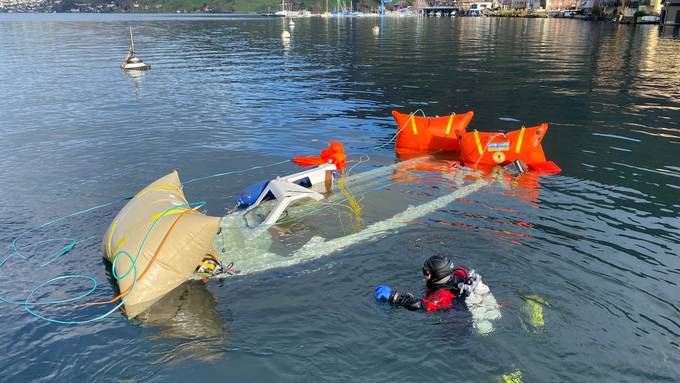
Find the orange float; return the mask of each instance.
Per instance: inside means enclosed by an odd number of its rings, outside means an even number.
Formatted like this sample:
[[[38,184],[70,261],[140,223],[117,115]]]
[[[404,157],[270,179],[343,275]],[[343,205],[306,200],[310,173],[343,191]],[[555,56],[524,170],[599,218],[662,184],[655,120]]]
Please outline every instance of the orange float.
[[[502,132],[480,132],[476,130],[464,134],[460,139],[460,153],[461,161],[475,167],[479,165],[485,166],[506,165],[518,160],[526,163],[530,170],[546,173],[558,173],[562,170],[553,162],[546,159],[541,143],[548,129],[548,124],[544,123],[538,126],[511,131],[506,133]]]
[[[464,133],[467,126],[470,122],[474,113],[471,111],[461,114],[452,113],[450,116],[434,117],[423,117],[412,114],[405,114],[395,111],[391,111],[398,127],[398,131],[396,141],[396,148],[397,152],[430,151],[459,151],[459,147],[458,136]]]
[[[528,164],[546,162],[541,142],[548,129],[548,124],[544,123],[535,127],[523,128],[505,133],[501,132],[479,132],[475,130],[464,135],[460,140],[460,146],[461,160],[466,163],[486,165],[504,165],[519,159]]]
[[[524,162],[530,170],[547,174],[562,172],[554,162],[546,160],[541,143],[548,129],[548,124],[544,123],[538,126],[520,129],[508,132],[466,132],[466,128],[473,116],[473,112],[468,112],[464,114],[430,118],[400,113],[396,111],[391,111],[398,126],[396,141],[396,151],[399,156],[410,155],[441,151],[452,152],[459,152],[460,161],[475,168],[482,167],[504,166],[517,160]]]
[[[291,160],[296,164],[304,167],[311,166],[316,166],[328,163],[332,163],[336,166],[338,170],[345,170],[347,165],[347,160],[343,145],[339,142],[333,141],[328,141],[328,148],[321,150],[319,157],[313,156],[303,156],[295,157]]]

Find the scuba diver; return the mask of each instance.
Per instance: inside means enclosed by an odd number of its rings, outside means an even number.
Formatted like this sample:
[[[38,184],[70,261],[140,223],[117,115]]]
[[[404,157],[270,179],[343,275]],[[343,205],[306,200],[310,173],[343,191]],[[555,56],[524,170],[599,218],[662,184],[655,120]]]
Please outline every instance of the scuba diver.
[[[424,298],[416,298],[413,294],[400,292],[385,285],[378,286],[374,292],[375,299],[380,302],[388,302],[394,305],[402,306],[410,310],[420,310],[428,312],[451,308],[456,298],[463,299],[474,291],[477,284],[481,281],[481,277],[473,270],[469,270],[461,266],[455,267],[448,257],[441,255],[434,255],[427,259],[421,269],[426,280],[427,294]]]

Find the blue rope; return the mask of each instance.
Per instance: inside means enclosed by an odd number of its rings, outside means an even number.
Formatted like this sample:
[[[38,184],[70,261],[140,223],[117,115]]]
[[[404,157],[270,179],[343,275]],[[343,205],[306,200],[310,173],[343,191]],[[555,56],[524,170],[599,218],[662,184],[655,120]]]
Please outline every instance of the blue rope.
[[[112,262],[112,273],[117,282],[132,274],[133,280],[128,292],[115,307],[100,315],[89,319],[78,321],[70,321],[52,318],[34,310],[34,306],[43,307],[71,303],[81,300],[93,294],[97,289],[98,285],[96,279],[92,275],[71,274],[54,277],[39,284],[29,293],[25,300],[14,300],[0,295],[0,302],[22,306],[29,314],[52,323],[67,325],[73,325],[86,324],[106,318],[121,308],[125,303],[126,299],[134,290],[137,284],[137,261],[150,236],[157,227],[160,220],[173,210],[184,207],[196,210],[205,206],[206,202],[201,201],[171,207],[162,213],[154,222],[147,232],[137,252],[134,257],[126,251],[121,250],[114,254]],[[10,247],[11,251],[0,263],[0,271],[12,257],[17,257],[25,261],[29,260],[21,251],[41,244],[53,242],[62,242],[67,243],[62,249],[49,257],[39,267],[46,267],[70,253],[78,244],[99,237],[95,235],[82,240],[66,237],[45,239],[33,242],[23,246],[17,244],[30,233],[47,227],[62,221],[111,206],[117,203],[135,198],[132,196],[127,196],[102,204],[94,206],[57,218],[25,231],[13,239]],[[91,283],[90,289],[74,297],[55,300],[41,300],[33,301],[33,298],[39,290],[56,282],[74,280],[84,280]],[[286,160],[271,164],[255,166],[245,169],[218,173],[203,177],[194,178],[184,183],[185,185],[191,183],[212,178],[244,173],[255,170],[280,165],[291,161]],[[131,264],[130,268],[120,276],[117,266],[121,257],[127,258]]]
[[[194,178],[183,183],[185,185],[198,181],[204,180],[212,178],[225,176],[229,175],[246,173],[254,170],[266,168],[275,166],[290,162],[291,160],[282,161],[266,165],[254,166],[246,169],[219,173],[203,177]]]
[[[13,257],[18,257],[25,261],[28,260],[21,252],[17,246],[18,242],[29,233],[46,227],[69,218],[74,217],[110,206],[118,202],[125,201],[133,197],[123,197],[110,202],[95,206],[55,219],[31,229],[26,230],[13,240],[11,246],[11,254],[6,257],[0,263],[0,271],[4,264]],[[49,239],[31,243],[21,249],[29,248],[41,243],[63,240],[67,240],[71,242],[58,253],[52,256],[49,261],[43,263],[42,267],[49,265],[55,260],[69,253],[76,245],[79,241],[69,238],[60,238],[56,239]],[[0,296],[0,302],[17,305],[26,306],[27,301],[16,301]],[[62,302],[56,301],[54,302],[45,302],[40,304],[57,304]],[[82,276],[85,278],[92,278],[89,276]]]

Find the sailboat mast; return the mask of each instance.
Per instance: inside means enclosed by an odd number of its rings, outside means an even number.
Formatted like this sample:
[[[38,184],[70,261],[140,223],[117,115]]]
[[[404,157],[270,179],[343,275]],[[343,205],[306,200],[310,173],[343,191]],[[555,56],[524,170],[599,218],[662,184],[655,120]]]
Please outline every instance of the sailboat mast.
[[[133,35],[132,28],[130,25],[130,29],[131,45],[131,50],[134,54],[135,50]]]

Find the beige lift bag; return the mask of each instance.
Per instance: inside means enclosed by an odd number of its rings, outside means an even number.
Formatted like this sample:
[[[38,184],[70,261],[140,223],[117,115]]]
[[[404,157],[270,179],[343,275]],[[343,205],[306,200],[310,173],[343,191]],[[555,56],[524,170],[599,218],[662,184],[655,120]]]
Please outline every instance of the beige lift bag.
[[[123,301],[128,318],[133,318],[144,311],[170,291],[189,279],[206,254],[215,254],[215,237],[219,229],[220,218],[203,215],[189,206],[183,192],[178,173],[174,171],[150,184],[127,203],[112,222],[103,239],[103,254],[113,265],[114,277],[118,278],[120,297]]]

